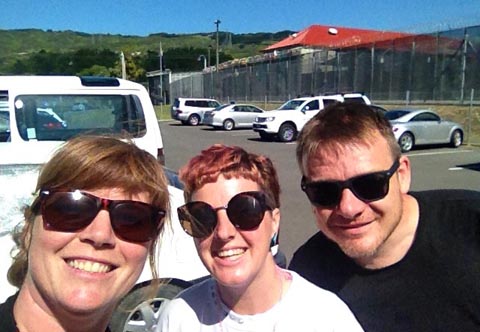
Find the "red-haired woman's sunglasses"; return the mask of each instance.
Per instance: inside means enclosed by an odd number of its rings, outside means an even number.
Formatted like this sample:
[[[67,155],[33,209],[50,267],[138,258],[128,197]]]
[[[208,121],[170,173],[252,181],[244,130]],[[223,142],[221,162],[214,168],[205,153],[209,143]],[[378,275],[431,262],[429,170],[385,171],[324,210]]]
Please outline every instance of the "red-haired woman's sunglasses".
[[[226,205],[214,208],[208,203],[201,201],[196,201],[190,202],[182,206],[177,209],[179,219],[182,226],[186,233],[196,238],[201,238],[209,236],[214,230],[218,221],[217,212],[222,209],[226,210],[230,222],[237,228],[241,230],[252,230],[258,227],[262,221],[266,210],[272,210],[272,207],[267,204],[265,194],[257,191],[249,191],[240,193],[232,197]]]

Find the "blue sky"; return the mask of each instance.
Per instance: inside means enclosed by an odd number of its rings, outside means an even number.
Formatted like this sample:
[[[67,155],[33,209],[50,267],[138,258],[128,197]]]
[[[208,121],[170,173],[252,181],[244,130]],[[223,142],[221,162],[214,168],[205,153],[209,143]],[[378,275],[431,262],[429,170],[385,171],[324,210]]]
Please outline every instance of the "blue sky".
[[[429,32],[480,24],[480,0],[345,0],[341,1],[303,0],[292,1],[288,0],[214,0],[208,1],[192,0],[40,0],[2,0],[0,6],[0,29],[15,29],[34,28],[57,31],[70,30],[88,33],[102,33],[145,36],[154,33],[174,33],[178,34],[208,32],[215,31],[215,20],[220,19],[219,30],[233,33],[274,32],[285,30],[299,31],[313,24],[384,30],[414,32]]]

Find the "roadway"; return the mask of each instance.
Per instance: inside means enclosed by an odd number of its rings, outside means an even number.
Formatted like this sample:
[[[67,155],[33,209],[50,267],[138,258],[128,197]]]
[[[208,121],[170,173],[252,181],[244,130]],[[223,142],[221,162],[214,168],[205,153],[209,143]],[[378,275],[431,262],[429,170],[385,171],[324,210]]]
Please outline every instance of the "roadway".
[[[268,155],[274,163],[277,169],[282,190],[281,199],[281,210],[282,216],[280,238],[280,247],[289,261],[295,250],[316,231],[316,227],[309,202],[299,186],[300,175],[295,158],[295,143],[265,142],[259,140],[258,134],[250,130],[236,130],[229,132],[213,130],[205,126],[194,127],[181,125],[175,121],[159,121],[163,137],[166,159],[166,166],[176,171],[191,158],[202,150],[215,143],[241,146],[251,152]],[[407,154],[412,162],[413,173],[412,190],[444,189],[451,188],[480,190],[480,147],[463,146],[457,149],[442,147],[432,147],[413,150]]]

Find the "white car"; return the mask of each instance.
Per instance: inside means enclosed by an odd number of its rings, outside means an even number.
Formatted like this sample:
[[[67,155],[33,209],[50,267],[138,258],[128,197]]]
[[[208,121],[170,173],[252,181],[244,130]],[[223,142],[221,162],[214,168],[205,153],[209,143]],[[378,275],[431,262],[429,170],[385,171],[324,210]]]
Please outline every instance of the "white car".
[[[265,112],[264,110],[254,105],[246,104],[227,104],[218,107],[210,111],[206,111],[204,115],[203,124],[216,128],[222,128],[225,130],[229,131],[233,129],[244,128],[252,128],[254,120]]]
[[[436,113],[432,110],[410,109],[395,109],[385,113],[385,117],[390,121],[395,136],[401,148],[402,152],[407,152],[416,146],[422,145],[447,144],[455,148],[459,147],[463,143],[464,133],[463,127],[458,123],[443,119]]]
[[[330,96],[321,96],[298,98],[293,99],[286,102],[278,109],[266,112],[262,115],[257,117],[253,124],[253,130],[259,134],[261,139],[266,140],[271,140],[277,137],[280,141],[285,142],[294,141],[306,122],[327,106],[334,103],[343,102],[342,95],[332,95]]]

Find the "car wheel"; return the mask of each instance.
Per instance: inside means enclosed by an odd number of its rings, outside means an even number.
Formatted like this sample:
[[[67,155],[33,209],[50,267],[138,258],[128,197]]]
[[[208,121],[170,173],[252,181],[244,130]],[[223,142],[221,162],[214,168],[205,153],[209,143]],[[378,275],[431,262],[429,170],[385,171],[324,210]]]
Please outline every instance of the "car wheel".
[[[267,141],[272,141],[275,135],[273,134],[268,133],[260,131],[259,134],[261,139]]]
[[[150,280],[136,285],[122,300],[113,314],[109,327],[112,332],[123,332],[154,331],[158,319],[161,312],[167,303],[182,290],[190,286],[190,283],[176,279],[172,279],[168,281],[160,280],[160,284],[156,285]]]
[[[404,132],[400,137],[398,141],[399,144],[402,152],[408,152],[413,148],[414,144],[414,138],[412,134],[408,132]]]
[[[283,142],[290,142],[296,139],[297,133],[297,131],[295,127],[291,124],[282,124],[279,130],[278,137],[279,135],[279,140]]]
[[[231,130],[234,128],[234,124],[233,120],[229,119],[227,119],[223,122],[223,126],[224,130],[230,131]]]
[[[459,147],[463,142],[463,136],[460,130],[455,130],[452,134],[451,136],[450,145],[455,148]]]
[[[196,126],[199,125],[200,121],[200,117],[196,114],[192,114],[188,119],[188,124],[192,126]]]

